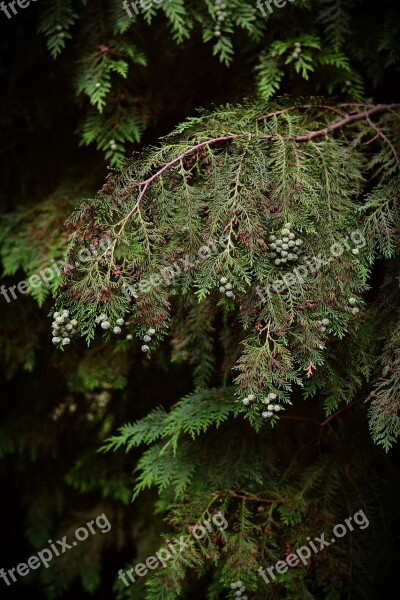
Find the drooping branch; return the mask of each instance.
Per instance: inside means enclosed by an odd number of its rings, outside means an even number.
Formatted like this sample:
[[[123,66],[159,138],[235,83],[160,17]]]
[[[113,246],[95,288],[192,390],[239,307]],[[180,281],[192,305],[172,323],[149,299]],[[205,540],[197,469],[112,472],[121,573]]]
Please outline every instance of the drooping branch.
[[[383,104],[379,104],[365,111],[351,115],[349,115],[342,119],[320,130],[313,131],[307,135],[300,136],[293,138],[297,142],[306,142],[321,136],[327,135],[332,132],[360,120],[367,120],[374,115],[382,112],[395,110],[400,108],[400,104],[393,104],[387,105]]]
[[[211,139],[197,144],[191,147],[169,162],[147,179],[139,183],[135,183],[132,187],[140,187],[140,192],[136,202],[133,207],[121,222],[121,232],[126,223],[138,207],[142,200],[149,185],[166,171],[185,158],[200,149],[220,143],[242,138],[249,138],[260,137],[256,134],[248,133],[246,134],[231,134]],[[310,133],[292,138],[292,142],[301,143],[310,141],[319,137],[325,136],[335,131],[343,128],[353,123],[362,120],[370,121],[371,116],[387,111],[394,111],[400,109],[400,103],[395,104],[379,104],[371,107],[367,110],[345,116],[339,120],[324,128],[310,132]],[[328,109],[340,114],[342,113],[330,106],[322,105],[303,105],[305,106],[292,107],[258,118],[257,121],[295,109],[312,107]],[[266,135],[262,139],[274,139],[274,135]],[[354,107],[354,104],[342,104],[341,107],[351,106]]]
[[[144,181],[131,187],[138,187],[142,188],[138,197],[137,201],[132,209],[122,221],[123,226],[140,204],[149,185],[166,171],[189,155],[204,147],[218,143],[244,137],[248,137],[252,134],[231,134],[233,135],[223,136],[202,142],[190,148],[171,161],[164,165],[160,170]]]

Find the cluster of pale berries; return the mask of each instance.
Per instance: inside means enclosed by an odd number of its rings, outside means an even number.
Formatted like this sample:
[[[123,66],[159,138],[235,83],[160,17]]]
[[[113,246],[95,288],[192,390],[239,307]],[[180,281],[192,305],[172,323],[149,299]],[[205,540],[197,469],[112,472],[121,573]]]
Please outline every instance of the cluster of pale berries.
[[[95,322],[96,324],[100,324],[101,328],[106,331],[110,329],[111,327],[114,334],[120,334],[122,325],[124,325],[124,319],[120,318],[117,319],[114,326],[113,327],[112,326],[109,319],[108,319],[107,315],[103,314],[99,315],[101,316],[96,317]]]
[[[228,280],[226,277],[222,277],[220,280],[221,287],[220,285],[219,291],[224,294],[229,298],[234,299],[235,297],[234,293],[232,290],[232,285]]]
[[[326,329],[326,326],[329,325],[330,321],[329,319],[325,318],[320,321],[318,321],[318,324],[320,325],[320,329],[323,333]]]
[[[301,44],[298,42],[297,42],[293,45],[295,46],[295,50],[293,51],[292,56],[295,59],[297,59],[299,56],[301,52]]]
[[[357,301],[355,298],[351,297],[348,301],[350,306],[352,306],[351,312],[355,315],[359,313],[359,309],[358,308],[353,305],[355,305]]]
[[[242,595],[245,591],[245,587],[242,583],[241,581],[238,581],[234,583],[231,583],[231,588],[232,590],[236,590],[235,593],[235,597],[238,599],[243,600],[247,600],[248,598],[247,596],[243,595]]]
[[[271,392],[262,401],[263,404],[267,404],[267,410],[261,413],[262,418],[269,418],[279,411],[283,410],[283,407],[277,404],[272,404],[271,400],[272,401],[276,399],[277,395]],[[251,402],[255,400],[255,395],[251,394],[243,399],[242,402],[247,407]]]
[[[52,342],[55,346],[60,344],[64,346],[70,344],[72,338],[76,335],[77,331],[76,327],[77,323],[76,319],[71,319],[70,315],[68,310],[65,310],[61,312],[55,312],[53,316],[52,331],[53,337]]]
[[[142,352],[148,352],[150,349],[148,345],[152,340],[152,336],[156,333],[156,330],[154,328],[150,328],[147,332],[147,333],[143,338],[144,346],[143,344],[141,348]]]
[[[61,30],[63,29],[62,25],[58,25],[57,24],[56,29],[59,33],[57,34],[59,38],[64,38],[65,36],[64,32]]]
[[[227,13],[225,10],[227,5],[225,1],[223,0],[215,0],[215,5],[217,20],[217,22],[214,29],[214,35],[218,37],[222,36],[221,35],[221,31],[220,26],[225,19],[227,15]]]
[[[111,150],[116,151],[117,149],[117,145],[114,139],[113,139],[109,141],[109,145]]]
[[[289,262],[293,262],[298,260],[300,255],[303,242],[295,233],[291,231],[291,224],[287,222],[282,229],[279,235],[270,235],[269,238],[270,243],[268,248],[272,251],[270,256],[275,259],[275,266],[283,265]]]

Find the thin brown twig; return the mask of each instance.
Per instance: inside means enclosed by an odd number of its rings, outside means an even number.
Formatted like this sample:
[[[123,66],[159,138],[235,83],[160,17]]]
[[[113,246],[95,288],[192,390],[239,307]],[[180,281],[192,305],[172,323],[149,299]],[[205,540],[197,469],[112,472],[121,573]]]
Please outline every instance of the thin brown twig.
[[[361,402],[361,399],[360,399],[353,402],[342,407],[337,411],[325,419],[324,421],[320,422],[309,418],[296,416],[281,416],[279,420],[294,420],[306,422],[310,423],[322,429],[324,427],[331,421],[345,411]]]
[[[257,134],[249,134],[231,134],[211,139],[197,144],[188,149],[174,159],[170,161],[150,177],[141,183],[135,183],[130,187],[137,187],[142,188],[137,200],[134,206],[124,218],[121,222],[121,228],[119,233],[121,233],[126,223],[140,204],[149,185],[162,174],[184,158],[202,148],[222,142],[243,138],[252,139]],[[322,129],[313,131],[306,135],[298,136],[291,139],[295,142],[306,142],[333,132],[359,120],[366,119],[376,114],[386,111],[392,111],[400,108],[400,104],[392,104],[388,105],[380,104],[373,106],[368,110],[347,116],[329,126]],[[285,111],[292,110],[299,107],[292,107],[275,113],[280,114]],[[274,139],[274,136],[268,135],[264,139]],[[260,119],[267,118],[262,116]],[[348,105],[352,107],[357,105]],[[330,109],[333,107],[325,107]]]
[[[327,424],[342,413],[353,407],[358,404],[363,400],[359,399],[349,404],[344,406],[324,420],[320,425],[321,428],[325,427]]]
[[[265,499],[254,496],[247,496],[239,494],[232,492],[228,492],[230,493],[225,494],[231,497],[247,501],[254,501],[262,503],[276,503],[280,500]],[[220,498],[223,494],[221,493],[216,493],[212,494]]]
[[[368,145],[374,141],[379,137],[379,133],[376,133],[371,139],[365,142],[363,142],[363,145]]]
[[[346,126],[359,120],[367,119],[376,114],[392,109],[394,110],[400,108],[400,104],[393,104],[389,105],[379,104],[369,109],[346,117],[336,122],[325,128],[309,133],[308,135],[298,136],[294,138],[296,142],[305,142],[330,133]]]
[[[391,150],[396,160],[398,166],[400,166],[400,161],[395,148],[391,141],[389,139],[377,125],[368,117],[367,116],[367,121],[370,125],[376,132],[378,137],[380,137],[387,143]]]
[[[229,135],[211,139],[200,143],[190,148],[171,161],[166,164],[154,174],[146,180],[142,182],[133,184],[130,188],[138,187],[142,188],[135,204],[126,216],[120,221],[121,225],[119,232],[120,235],[127,222],[134,212],[139,206],[149,185],[166,171],[182,160],[183,158],[204,147],[221,142],[228,141],[240,138],[248,138],[255,137],[251,134],[232,134]]]
[[[143,182],[138,185],[143,186],[147,186],[148,185],[165,171],[173,166],[187,156],[192,153],[208,145],[215,144],[220,142],[229,141],[233,139],[249,137],[249,136],[254,137],[250,134],[231,134],[229,135],[223,136],[202,142],[194,146],[187,150],[171,161],[166,164],[158,171],[153,175]]]

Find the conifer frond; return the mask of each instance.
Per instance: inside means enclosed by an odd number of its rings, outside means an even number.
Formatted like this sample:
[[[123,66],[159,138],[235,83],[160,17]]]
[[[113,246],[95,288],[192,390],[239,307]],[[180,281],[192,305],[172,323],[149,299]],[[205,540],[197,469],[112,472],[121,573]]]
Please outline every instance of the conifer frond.
[[[350,107],[350,115],[337,108],[312,104],[281,109],[270,105],[271,117],[262,117],[265,107],[258,104],[221,108],[210,114],[204,113],[164,139],[160,146],[128,162],[122,170],[112,173],[97,197],[80,208],[70,222],[79,224],[70,239],[69,254],[72,266],[79,248],[85,247],[92,256],[86,264],[69,269],[59,293],[59,306],[71,310],[78,321],[82,334],[89,340],[95,335],[96,317],[104,312],[112,323],[123,316],[139,337],[152,327],[159,343],[168,333],[170,321],[179,309],[179,319],[189,324],[196,297],[206,314],[213,303],[221,314],[233,312],[242,324],[242,355],[236,360],[240,375],[236,378],[238,403],[251,395],[255,400],[245,413],[258,428],[266,397],[272,394],[278,403],[289,404],[293,386],[302,385],[326,362],[325,349],[331,337],[344,338],[360,308],[351,303],[366,289],[369,257],[361,255],[366,244],[355,215],[365,186],[365,158],[379,189],[397,168],[395,147],[384,132],[388,125],[380,124],[382,134],[373,139],[378,148],[371,159],[369,146],[362,143],[367,131],[375,133],[375,119],[389,111],[391,123],[397,106]],[[209,377],[215,341],[211,329],[204,337],[206,345],[205,376]],[[295,262],[278,259],[273,241],[283,235],[288,251],[282,254]],[[387,189],[363,209],[368,213],[374,201],[382,212]],[[110,246],[104,251],[93,250],[105,236],[110,236]],[[358,137],[356,146],[347,137],[350,126]],[[387,153],[392,154],[392,165],[382,166]],[[377,231],[367,231],[366,236],[377,240]],[[379,235],[385,235],[382,224],[378,223]],[[295,255],[290,254],[292,245],[299,249]],[[215,137],[204,136],[207,128]],[[328,401],[329,410],[338,403]],[[185,356],[194,365],[198,360]],[[175,449],[180,427],[173,442]]]
[[[374,441],[381,446],[387,451],[394,445],[400,435],[400,325],[398,322],[386,343],[381,359],[381,375],[368,399],[371,403],[369,411],[370,428]]]

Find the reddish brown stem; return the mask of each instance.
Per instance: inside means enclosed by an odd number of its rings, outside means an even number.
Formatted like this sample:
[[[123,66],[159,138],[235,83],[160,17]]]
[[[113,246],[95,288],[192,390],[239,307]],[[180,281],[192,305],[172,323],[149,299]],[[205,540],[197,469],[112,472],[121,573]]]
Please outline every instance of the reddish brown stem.
[[[319,425],[321,428],[326,426],[329,422],[350,408],[360,403],[362,399],[359,399],[349,404],[344,406],[340,409],[331,415],[321,423]]]
[[[305,417],[291,416],[281,416],[279,420],[294,420],[306,422],[310,423],[320,428],[325,427],[328,423],[334,419],[342,413],[361,402],[361,400],[358,400],[344,406],[321,422],[315,421],[311,419]]]
[[[204,141],[193,146],[165,165],[150,177],[144,181],[130,187],[140,187],[141,190],[135,205],[122,221],[121,231],[126,223],[137,208],[142,200],[149,185],[162,174],[184,158],[202,148],[222,142],[229,141],[241,138],[252,138],[257,136],[254,134],[249,133],[247,134],[231,134]],[[326,135],[345,126],[362,119],[367,119],[376,114],[386,111],[392,111],[400,108],[400,104],[379,104],[365,111],[347,116],[329,126],[322,129],[311,132],[305,135],[295,137],[291,140],[299,143],[308,141]],[[293,107],[270,114],[280,114],[286,111],[302,107]],[[268,135],[264,139],[273,139],[274,136]],[[331,110],[336,110],[332,107],[324,106],[324,108]],[[260,120],[265,118],[269,115],[256,119]],[[348,106],[357,106],[351,104]]]
[[[226,494],[230,497],[231,497],[247,501],[254,501],[262,503],[275,503],[280,502],[277,500],[265,499],[253,496],[247,496],[231,492],[233,493],[231,493]],[[218,497],[222,496],[222,494],[216,494],[218,493],[214,494]]]
[[[192,147],[165,165],[157,172],[152,176],[143,182],[138,185],[143,186],[147,186],[164,172],[173,166],[184,158],[188,155],[208,145],[215,144],[221,142],[228,141],[233,139],[249,137],[250,134],[232,134],[230,135],[224,136],[205,141],[198,144]]]
[[[312,132],[307,135],[300,136],[293,138],[297,142],[305,142],[330,133],[356,121],[370,118],[372,116],[379,113],[390,110],[395,110],[400,108],[400,104],[393,104],[387,105],[381,104],[373,107],[368,110],[348,116],[325,128]]]

